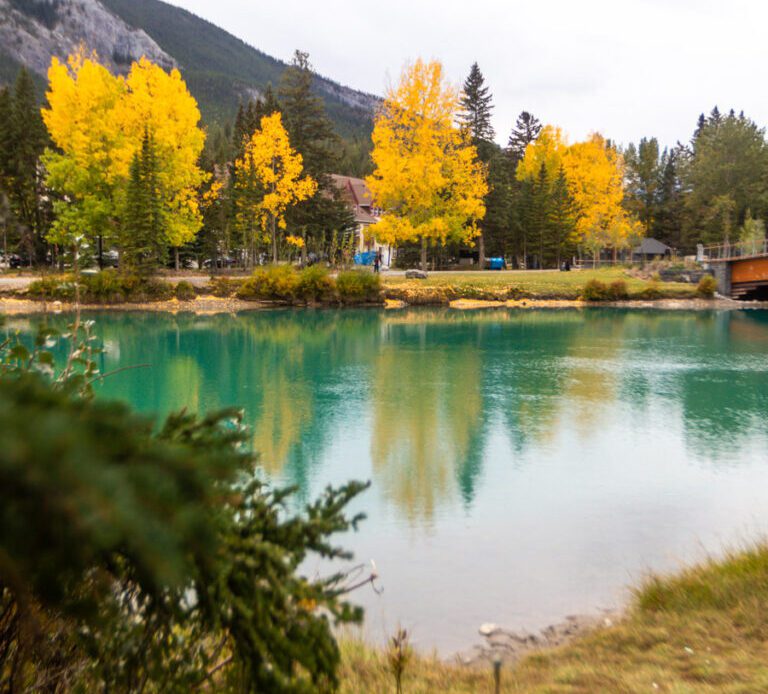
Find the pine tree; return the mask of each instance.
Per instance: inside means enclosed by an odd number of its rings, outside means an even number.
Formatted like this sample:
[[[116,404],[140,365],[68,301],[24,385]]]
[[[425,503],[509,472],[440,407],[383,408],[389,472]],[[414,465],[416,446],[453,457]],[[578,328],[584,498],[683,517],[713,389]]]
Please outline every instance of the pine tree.
[[[478,150],[481,160],[485,162],[489,161],[493,153],[493,141],[495,133],[491,123],[492,102],[493,98],[476,61],[472,66],[470,73],[464,83],[460,101],[461,111],[459,118],[460,122],[470,133],[473,143]]]
[[[536,139],[541,131],[542,126],[539,120],[529,112],[523,110],[518,117],[515,126],[510,135],[508,142],[507,150],[511,158],[515,165],[524,157],[526,147]]]
[[[532,236],[535,240],[536,267],[541,268],[546,265],[548,249],[550,245],[549,232],[549,218],[551,210],[551,198],[550,183],[545,164],[542,163],[537,177],[533,185],[531,203],[531,215],[530,219]]]
[[[486,215],[481,223],[485,251],[492,257],[506,257],[512,250],[510,227],[510,206],[512,202],[510,170],[507,159],[501,151],[497,151],[488,164],[488,179],[489,191],[485,198]]]
[[[5,87],[0,90],[0,187],[7,191],[10,187],[10,181],[12,177],[12,165],[14,146],[13,119],[13,98],[9,89]]]
[[[281,112],[280,104],[276,97],[270,82],[267,86],[262,97],[257,101],[256,108],[256,127],[260,126],[261,117],[272,115],[277,112]]]
[[[164,257],[166,246],[165,221],[159,189],[157,149],[151,132],[147,128],[143,137],[141,150],[133,157],[127,191],[126,209],[122,243],[123,258],[126,268],[142,276],[150,275]]]
[[[40,257],[43,253],[44,243],[43,239],[44,223],[40,201],[42,183],[39,176],[40,172],[39,161],[47,143],[47,133],[41,117],[35,87],[30,74],[25,68],[19,72],[14,89],[10,125],[12,144],[9,160],[9,167],[11,176],[10,189],[10,198],[16,217],[28,235],[25,243],[32,256]]]
[[[548,216],[548,226],[547,243],[549,254],[549,261],[553,260],[556,268],[569,256],[575,247],[574,237],[575,229],[576,207],[568,187],[568,183],[564,168],[561,166],[551,188]]]
[[[684,221],[684,208],[682,190],[678,169],[678,163],[680,156],[679,150],[675,149],[662,153],[662,173],[657,198],[652,230],[653,237],[674,248],[681,248],[686,245],[683,235]]]
[[[300,203],[290,210],[287,219],[289,226],[301,233],[305,240],[301,256],[305,261],[309,244],[317,245],[318,241],[327,230],[336,229],[341,233],[350,233],[355,226],[348,207],[341,197],[330,176],[337,169],[341,147],[340,141],[326,112],[323,102],[312,90],[314,78],[308,54],[297,50],[291,64],[283,74],[278,92],[283,119],[293,148],[302,156],[304,171],[318,183],[317,192],[309,199]]]
[[[639,219],[642,224],[646,234],[650,234],[657,205],[657,198],[663,172],[657,138],[642,138],[638,146],[630,144],[624,154],[625,168],[625,207]]]
[[[471,68],[470,73],[464,83],[460,104],[459,122],[469,133],[471,140],[477,151],[480,160],[487,165],[498,148],[493,141],[495,133],[491,123],[492,102],[493,98],[476,61]],[[478,249],[478,264],[481,271],[485,266],[485,252],[486,236],[491,226],[487,218],[480,223],[480,235],[476,241]],[[486,195],[486,209],[488,209],[489,199]],[[499,203],[497,194],[495,202]],[[491,195],[491,190],[489,185],[489,195]]]

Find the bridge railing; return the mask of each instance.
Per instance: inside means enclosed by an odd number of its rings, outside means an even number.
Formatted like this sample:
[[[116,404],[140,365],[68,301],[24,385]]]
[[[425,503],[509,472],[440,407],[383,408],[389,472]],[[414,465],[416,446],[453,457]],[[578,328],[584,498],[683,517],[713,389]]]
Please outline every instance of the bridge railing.
[[[763,257],[768,256],[768,239],[754,240],[708,246],[704,248],[704,257],[711,261],[724,261],[742,258]]]

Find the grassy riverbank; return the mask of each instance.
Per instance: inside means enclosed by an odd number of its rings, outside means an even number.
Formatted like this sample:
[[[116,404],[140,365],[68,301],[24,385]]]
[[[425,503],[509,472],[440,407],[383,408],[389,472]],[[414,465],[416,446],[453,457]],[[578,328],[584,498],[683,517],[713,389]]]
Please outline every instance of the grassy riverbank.
[[[712,561],[671,576],[650,578],[638,591],[625,617],[612,627],[602,628],[559,649],[539,652],[503,669],[502,691],[559,694],[592,694],[596,692],[673,692],[679,694],[768,692],[768,544],[716,561]],[[435,658],[418,657],[407,667],[403,690],[409,694],[433,692],[493,692],[490,666],[480,669],[442,662]],[[350,642],[344,645],[343,691],[375,694],[394,691],[392,676],[387,672],[386,655]]]
[[[392,301],[412,305],[445,305],[458,301],[575,301],[579,299],[625,301],[697,298],[697,285],[640,279],[619,268],[566,272],[550,271],[458,272],[432,272],[426,280],[408,280],[401,274],[377,276],[365,270],[331,273],[317,266],[299,272],[286,266],[259,268],[251,277],[209,276],[190,273],[186,279],[161,276],[145,279],[122,275],[112,270],[94,274],[83,274],[77,284],[72,275],[48,275],[42,278],[0,277],[0,293],[7,298],[32,301],[72,303],[79,283],[80,302],[87,305],[160,304],[171,302],[169,309],[174,310],[178,301],[189,303],[212,297],[240,302],[247,309],[248,303],[290,305],[367,305]]]
[[[607,285],[617,282],[625,282],[629,300],[668,299],[693,298],[696,294],[696,285],[677,282],[657,282],[632,277],[623,268],[607,268],[567,272],[553,271],[452,272],[431,273],[426,280],[409,280],[401,275],[390,276],[384,275],[384,291],[387,298],[405,301],[410,304],[441,303],[461,299],[507,300],[512,299],[556,300],[575,300],[581,297],[585,286],[591,281],[596,280]]]

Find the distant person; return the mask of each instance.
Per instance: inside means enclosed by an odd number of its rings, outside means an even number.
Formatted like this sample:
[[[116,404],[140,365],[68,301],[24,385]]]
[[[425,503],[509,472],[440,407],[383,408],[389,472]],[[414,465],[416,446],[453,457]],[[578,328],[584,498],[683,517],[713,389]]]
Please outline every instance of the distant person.
[[[378,274],[380,270],[381,259],[381,255],[380,251],[376,251],[374,256],[374,260],[373,265],[374,273]]]

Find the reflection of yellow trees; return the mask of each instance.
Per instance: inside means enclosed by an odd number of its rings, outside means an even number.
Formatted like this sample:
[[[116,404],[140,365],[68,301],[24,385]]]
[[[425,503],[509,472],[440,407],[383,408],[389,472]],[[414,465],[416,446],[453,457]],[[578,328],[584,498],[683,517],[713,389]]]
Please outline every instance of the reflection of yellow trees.
[[[161,390],[167,394],[163,404],[168,411],[177,411],[185,408],[190,411],[197,412],[201,410],[200,393],[201,374],[197,361],[191,357],[178,354],[168,361],[159,374],[156,369],[154,376],[158,377],[165,383]]]
[[[264,406],[258,414],[253,427],[253,449],[257,452],[264,468],[271,473],[279,472],[287,460],[294,446],[300,441],[302,434],[312,422],[312,402],[310,390],[305,382],[284,368],[273,369],[271,364],[263,364],[261,370],[260,385]]]
[[[411,520],[432,518],[438,504],[454,492],[456,474],[468,455],[482,415],[481,364],[477,350],[468,346],[448,351],[413,349],[406,346],[390,344],[384,347],[374,361],[371,403],[373,407],[372,457],[376,476],[383,489],[407,514]]]

